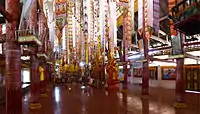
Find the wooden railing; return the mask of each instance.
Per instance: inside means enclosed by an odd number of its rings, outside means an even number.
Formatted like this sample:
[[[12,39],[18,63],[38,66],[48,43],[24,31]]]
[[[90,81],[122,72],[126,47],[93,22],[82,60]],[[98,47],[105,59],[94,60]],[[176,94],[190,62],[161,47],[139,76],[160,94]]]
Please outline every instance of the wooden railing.
[[[31,29],[33,30],[27,29],[23,29],[25,30],[19,30],[18,29],[17,34],[20,38],[20,36],[32,36],[30,35],[38,36],[37,32],[35,31],[37,30]]]

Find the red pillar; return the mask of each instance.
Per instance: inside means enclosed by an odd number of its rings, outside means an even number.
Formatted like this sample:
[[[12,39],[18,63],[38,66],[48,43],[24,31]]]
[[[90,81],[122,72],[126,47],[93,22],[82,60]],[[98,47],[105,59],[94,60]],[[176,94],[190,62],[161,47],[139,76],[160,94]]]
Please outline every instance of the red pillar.
[[[6,113],[9,114],[22,114],[22,96],[21,77],[21,58],[20,60],[21,54],[20,47],[16,41],[15,30],[17,27],[18,20],[20,15],[19,10],[20,0],[6,0],[6,11],[13,16],[13,18],[17,21],[9,22],[7,20],[6,25],[6,49],[5,54],[6,60]]]
[[[0,24],[0,37],[2,37],[2,24]]]
[[[142,114],[149,114],[149,99],[144,98],[140,99],[142,100]]]
[[[41,108],[41,104],[39,102],[39,82],[40,84],[39,77],[39,62],[36,55],[37,53],[37,49],[38,47],[36,46],[34,46],[29,48],[33,48],[31,50],[31,55],[32,53],[31,58],[31,102],[29,108],[32,109],[37,109]],[[37,30],[37,0],[33,0],[33,4],[30,8],[31,12],[30,10],[29,25],[29,29],[32,30]]]
[[[149,58],[148,51],[149,53],[148,46],[148,39],[144,37],[143,42],[144,40],[144,51],[145,59],[143,63],[143,69],[142,84],[142,95],[149,95]]]
[[[31,63],[32,61],[31,66],[31,102],[29,107],[31,108],[29,109],[37,109],[41,108],[42,105],[39,103],[39,93],[40,93],[39,89],[40,91],[39,87],[40,89],[39,83],[40,85],[39,72],[39,61],[37,59],[35,54],[34,54],[32,55],[31,56]]]
[[[126,91],[127,89],[127,85],[128,81],[127,83],[128,73],[128,67],[127,69],[128,64],[127,63],[129,62],[125,62],[123,66],[124,77],[123,86],[123,91]]]
[[[124,110],[125,110],[124,114],[128,114],[128,101],[127,96],[128,98],[127,92],[122,92],[122,102],[123,106],[122,104]]]
[[[149,95],[149,53],[148,55],[149,51],[149,37],[150,33],[148,33],[148,27],[147,20],[145,20],[146,15],[147,17],[146,12],[146,6],[144,4],[145,4],[145,0],[143,0],[143,22],[142,33],[143,42],[144,46],[143,44],[144,54],[143,69],[142,84],[142,95],[144,96]]]
[[[175,97],[175,101],[173,105],[174,107],[179,108],[184,108],[186,107],[185,100],[185,95],[184,80],[184,72],[183,74],[184,68],[184,58],[179,58],[177,59],[176,60],[176,66],[177,64],[176,69],[176,76],[177,74],[176,80],[176,84]]]
[[[50,75],[49,70],[49,64],[46,63],[46,81],[48,84],[49,80],[49,73]]]

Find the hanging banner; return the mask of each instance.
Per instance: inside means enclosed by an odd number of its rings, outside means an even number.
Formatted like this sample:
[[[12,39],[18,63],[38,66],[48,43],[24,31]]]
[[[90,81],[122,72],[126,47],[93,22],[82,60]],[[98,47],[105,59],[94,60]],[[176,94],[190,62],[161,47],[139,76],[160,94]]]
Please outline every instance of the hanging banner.
[[[135,8],[138,7],[134,5],[138,5],[136,3],[137,0],[131,0],[130,5],[129,6],[131,10],[132,22],[132,33],[136,32],[135,31],[135,24],[134,26],[135,19],[134,21],[135,16],[134,18],[135,12]]]
[[[148,21],[148,26],[153,27],[153,0],[146,0],[147,6],[147,16],[148,20],[147,23]]]
[[[110,2],[109,6],[110,4],[110,17],[112,17],[112,19],[109,19],[110,23],[110,36],[111,40],[110,38],[111,44],[110,44],[112,48],[113,51],[115,46],[116,48],[117,46],[117,27],[116,29],[117,25],[116,10],[116,6],[117,8],[116,3],[117,2]]]
[[[62,28],[65,26],[66,20],[65,18],[59,18],[57,19],[56,20],[56,27],[60,28],[58,29],[62,31]]]
[[[58,29],[60,28],[55,28],[56,35],[58,39],[58,44],[61,44],[62,32]]]
[[[138,27],[139,33],[141,36],[141,31],[143,27],[143,7],[144,3],[143,5],[143,0],[139,0],[138,3]]]
[[[159,17],[160,19],[159,15],[160,17],[159,13],[160,9],[159,11],[160,7],[159,4],[159,0],[153,0],[153,22],[154,32],[157,33],[158,33],[160,26],[159,28],[160,23],[159,25]]]
[[[59,18],[66,18],[67,5],[66,0],[56,0],[56,6],[55,4],[56,14],[56,19]]]
[[[56,28],[57,32],[57,35],[59,43],[60,46],[62,43],[62,39],[61,41],[62,36],[61,38],[62,34],[62,30],[66,23],[67,11],[67,1],[65,0],[56,0],[55,5],[56,12],[55,10],[56,18],[56,24],[57,30]],[[60,33],[61,35],[60,37]]]
[[[172,19],[169,20],[170,26],[170,30],[171,36],[177,36],[177,32],[174,28],[174,24]],[[175,5],[175,1],[177,0],[168,0],[169,6],[168,4],[169,11],[169,15],[172,15],[172,9]]]
[[[131,28],[129,31],[128,27],[132,25],[130,24],[132,23],[128,24],[129,22],[128,17],[128,13],[131,13],[128,11],[128,12],[124,17],[124,21],[123,26],[124,26],[123,33],[123,37],[124,45],[125,49],[122,51],[126,51],[123,53],[125,53],[124,57],[125,55],[125,60],[123,61],[127,61],[128,59],[128,49],[130,42],[129,41],[129,37],[128,39],[129,35],[128,33],[131,31],[132,33]]]

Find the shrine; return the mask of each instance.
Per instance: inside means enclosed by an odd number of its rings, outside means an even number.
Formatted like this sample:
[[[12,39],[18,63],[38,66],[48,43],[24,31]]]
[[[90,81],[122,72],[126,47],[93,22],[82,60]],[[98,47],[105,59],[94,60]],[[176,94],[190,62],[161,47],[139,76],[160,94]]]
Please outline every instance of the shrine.
[[[171,114],[199,114],[200,96],[200,2],[199,0],[95,0],[0,0],[0,113],[5,114],[30,114],[34,113],[77,114],[85,113],[92,114],[126,114],[130,113],[155,114],[164,114],[164,112]],[[166,111],[160,110],[160,107],[167,110]]]

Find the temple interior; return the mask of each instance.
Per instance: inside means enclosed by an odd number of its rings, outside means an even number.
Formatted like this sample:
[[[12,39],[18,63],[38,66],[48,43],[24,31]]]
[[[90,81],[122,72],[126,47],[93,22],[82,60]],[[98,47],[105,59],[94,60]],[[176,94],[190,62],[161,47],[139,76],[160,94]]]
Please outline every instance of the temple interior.
[[[200,0],[0,0],[0,114],[200,114],[200,9]]]

